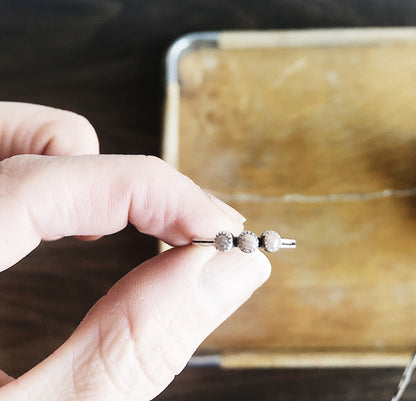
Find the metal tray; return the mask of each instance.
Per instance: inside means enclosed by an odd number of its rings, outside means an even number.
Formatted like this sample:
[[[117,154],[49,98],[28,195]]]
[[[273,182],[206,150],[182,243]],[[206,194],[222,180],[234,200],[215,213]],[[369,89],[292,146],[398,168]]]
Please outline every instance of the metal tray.
[[[409,84],[416,75],[416,28],[370,28],[292,31],[196,32],[180,38],[169,49],[166,60],[166,98],[162,158],[249,216],[248,224],[275,223],[278,227],[264,226],[258,229],[283,227],[287,234],[298,239],[297,256],[279,253],[272,260],[275,270],[269,283],[203,344],[199,352],[204,361],[214,361],[228,367],[275,366],[404,366],[416,345],[416,273],[414,261],[416,254],[416,219],[412,211],[416,202],[416,183],[412,183],[416,155],[413,151],[416,126],[413,122],[416,102],[416,92]],[[249,105],[241,106],[244,112],[256,109],[251,101],[254,95],[261,97],[273,84],[279,91],[280,106],[272,111],[286,110],[271,137],[262,126],[272,113],[253,115],[243,124],[251,141],[234,131],[221,132],[233,111],[224,106],[224,114],[209,109],[216,120],[212,136],[201,122],[208,112],[198,108],[198,100],[205,89],[199,83],[189,84],[181,75],[181,68],[194,73],[202,64],[191,65],[204,52],[210,57],[219,53],[221,68],[234,57],[234,66],[245,65],[245,52],[251,52],[250,70],[259,82],[258,88],[248,90]],[[208,105],[224,101],[227,91],[241,100],[241,92],[233,80],[229,87],[205,96]],[[261,68],[264,56],[280,73],[275,76],[266,68],[273,81],[271,85],[261,83],[263,75],[253,69]],[[383,168],[402,176],[380,178],[366,165],[369,154],[375,170]],[[263,163],[266,170],[273,167],[276,175],[271,181],[255,170],[253,160]],[[194,132],[194,138],[183,135],[193,117],[200,119],[193,125],[205,132]],[[219,151],[208,141],[221,135],[224,151]],[[281,173],[269,159],[274,151],[281,162]],[[275,137],[290,132],[292,143]],[[243,154],[247,161],[238,163],[232,158]],[[254,156],[249,153],[263,142],[263,147]],[[316,181],[317,185],[308,185],[303,176]],[[351,165],[356,166],[353,177],[348,176]],[[212,168],[201,169],[197,159]],[[246,118],[240,109],[237,123]],[[340,78],[347,82],[343,88],[338,88]],[[250,77],[241,81],[242,86],[250,84]],[[187,152],[182,143],[189,145],[193,152]],[[328,154],[333,155],[329,163],[324,163]],[[221,176],[221,171],[227,171],[227,177]],[[216,78],[207,71],[210,80]],[[232,79],[220,81],[225,85]],[[314,164],[319,171],[314,175]]]

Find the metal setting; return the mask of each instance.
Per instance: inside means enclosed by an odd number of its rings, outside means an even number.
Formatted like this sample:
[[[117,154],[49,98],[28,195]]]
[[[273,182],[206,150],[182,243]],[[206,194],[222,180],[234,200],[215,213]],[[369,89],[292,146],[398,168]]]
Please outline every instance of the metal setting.
[[[243,231],[238,237],[237,241],[237,245],[240,250],[245,253],[252,253],[256,251],[258,249],[259,245],[259,239],[256,234],[250,231]]]
[[[296,248],[296,240],[281,238],[279,234],[272,230],[265,231],[259,238],[255,233],[248,231],[244,231],[237,237],[233,236],[233,234],[227,231],[221,231],[213,238],[204,238],[200,237],[192,239],[192,244],[203,246],[214,246],[219,252],[228,252],[234,247],[238,247],[242,252],[247,253],[255,252],[258,248],[262,248],[267,252],[275,252],[280,249],[285,248]]]
[[[233,236],[230,232],[224,231],[220,231],[216,236],[214,240],[214,245],[217,250],[221,252],[226,252],[230,251],[233,247],[233,244],[234,240]]]
[[[277,251],[280,247],[282,241],[280,236],[277,232],[270,230],[268,230],[262,234],[260,238],[260,242],[263,248],[266,252],[273,252]]]
[[[416,353],[413,353],[410,358],[409,362],[404,371],[397,388],[397,392],[395,394],[391,399],[391,401],[397,401],[401,400],[407,387],[410,382],[413,372],[416,367]]]

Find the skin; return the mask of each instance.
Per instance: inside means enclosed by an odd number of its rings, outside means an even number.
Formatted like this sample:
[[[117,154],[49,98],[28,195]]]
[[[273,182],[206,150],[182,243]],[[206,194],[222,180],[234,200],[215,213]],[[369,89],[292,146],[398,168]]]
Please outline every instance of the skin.
[[[0,271],[11,267],[45,240],[55,240],[65,236],[77,236],[88,241],[119,231],[129,222],[142,232],[159,238],[175,247],[139,265],[113,286],[107,294],[95,304],[69,339],[49,357],[16,380],[0,370],[0,401],[132,401],[151,400],[161,392],[183,368],[200,343],[247,299],[270,275],[270,263],[260,251],[248,255],[236,250],[221,255],[213,249],[189,245],[193,236],[214,236],[220,229],[239,233],[243,228],[244,218],[230,207],[204,192],[190,180],[157,158],[137,155],[99,155],[99,145],[95,131],[86,119],[74,113],[42,106],[18,103],[0,102],[0,253]]]

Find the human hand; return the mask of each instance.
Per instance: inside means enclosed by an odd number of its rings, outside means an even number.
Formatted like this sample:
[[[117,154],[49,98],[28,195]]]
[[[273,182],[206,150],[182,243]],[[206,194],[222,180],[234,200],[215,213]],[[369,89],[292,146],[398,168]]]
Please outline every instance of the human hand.
[[[37,105],[0,102],[0,272],[10,267],[30,252],[43,240],[55,240],[67,235],[90,239],[120,231],[130,221],[139,231],[159,238],[175,247],[141,264],[114,285],[108,293],[96,303],[69,339],[47,359],[17,379],[12,379],[0,370],[0,401],[133,401],[150,400],[160,393],[183,368],[203,339],[250,297],[254,290],[266,280],[270,273],[270,265],[263,253],[244,254],[238,250],[221,255],[213,249],[189,245],[194,236],[214,236],[220,229],[240,233],[244,219],[230,207],[207,195],[194,183],[157,158],[142,156],[98,155],[98,142],[93,128],[85,119],[72,113]]]

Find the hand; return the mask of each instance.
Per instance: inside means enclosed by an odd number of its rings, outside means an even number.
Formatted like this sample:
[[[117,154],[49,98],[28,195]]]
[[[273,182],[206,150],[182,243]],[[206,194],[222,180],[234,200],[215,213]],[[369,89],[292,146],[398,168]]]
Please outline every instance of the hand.
[[[214,249],[189,245],[193,236],[212,236],[221,229],[240,233],[244,219],[233,209],[205,193],[189,179],[155,157],[111,155],[98,155],[98,142],[94,129],[83,117],[69,112],[36,105],[0,102],[0,271],[9,268],[34,249],[43,240],[53,240],[72,235],[90,239],[116,232],[124,228],[129,221],[141,232],[160,238],[175,247],[139,265],[112,287],[108,294],[98,301],[68,340],[47,359],[16,380],[0,371],[0,401],[133,401],[150,400],[160,393],[182,369],[203,339],[250,297],[253,291],[265,281],[270,273],[270,265],[263,253],[243,254],[238,250],[219,255]]]

